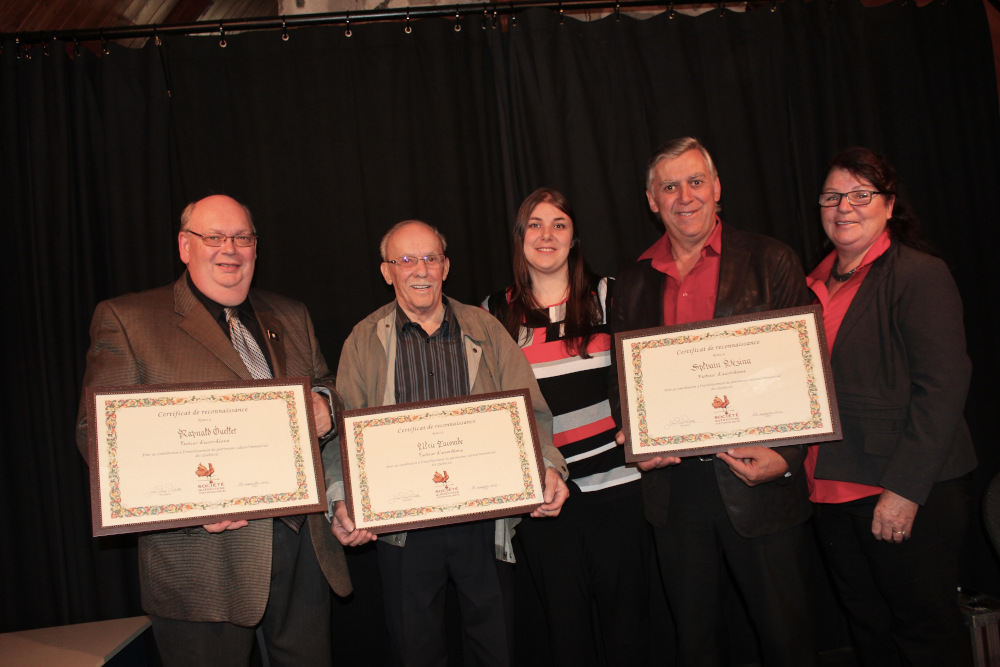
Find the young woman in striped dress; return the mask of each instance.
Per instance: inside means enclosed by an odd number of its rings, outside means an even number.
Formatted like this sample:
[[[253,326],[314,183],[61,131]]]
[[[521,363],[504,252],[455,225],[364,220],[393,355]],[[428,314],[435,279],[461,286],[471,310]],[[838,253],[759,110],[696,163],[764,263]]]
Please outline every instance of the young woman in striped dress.
[[[554,417],[554,441],[569,465],[571,495],[557,519],[525,519],[517,528],[523,552],[546,613],[554,663],[558,665],[640,665],[646,662],[645,641],[649,608],[649,529],[643,517],[639,471],[625,465],[622,448],[615,444],[615,426],[608,401],[611,338],[608,332],[605,304],[614,279],[592,275],[585,263],[570,204],[557,190],[542,188],[529,195],[518,211],[513,232],[513,285],[488,297],[482,304],[504,324],[526,355]]]

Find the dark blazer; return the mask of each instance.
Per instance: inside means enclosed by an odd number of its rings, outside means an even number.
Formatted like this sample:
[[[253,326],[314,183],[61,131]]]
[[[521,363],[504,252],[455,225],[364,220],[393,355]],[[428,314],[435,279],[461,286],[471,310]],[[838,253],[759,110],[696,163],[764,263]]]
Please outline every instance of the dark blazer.
[[[948,267],[941,260],[896,242],[871,265],[841,324],[830,357],[845,440],[819,446],[815,477],[881,486],[922,505],[934,483],[960,477],[976,467],[976,456],[963,413],[971,375],[971,363],[966,353],[961,299]]]
[[[136,385],[253,379],[224,331],[190,289],[185,274],[171,286],[125,295],[99,303],[93,316],[84,386],[113,385]],[[270,591],[272,519],[259,519],[240,529],[212,535],[199,528],[141,534],[138,539],[139,569],[143,607],[149,614],[190,621],[229,622],[243,626],[255,626],[261,620]],[[248,294],[267,342],[275,377],[309,376],[317,380],[330,374],[303,303],[254,289]],[[309,515],[309,527],[319,563],[333,590],[343,596],[352,591],[341,544],[331,535],[329,522],[320,514]],[[84,394],[77,422],[77,445],[87,455],[88,420]]]
[[[723,223],[719,283],[714,314],[716,318],[805,305],[810,302],[800,261],[789,247],[769,237],[741,231]],[[774,533],[806,520],[811,512],[805,478],[801,468],[804,452],[802,445],[775,448],[787,461],[792,476],[753,487],[748,486],[733,474],[724,462],[717,458],[713,461],[721,495],[731,522],[737,532],[744,537],[754,537]],[[666,276],[653,268],[649,259],[624,268],[618,276],[609,314],[612,332],[663,326],[663,293]],[[670,494],[671,467],[644,472],[642,481],[646,519],[655,526],[664,526],[667,519]],[[613,377],[609,391],[616,422],[621,425],[621,411],[617,380]]]

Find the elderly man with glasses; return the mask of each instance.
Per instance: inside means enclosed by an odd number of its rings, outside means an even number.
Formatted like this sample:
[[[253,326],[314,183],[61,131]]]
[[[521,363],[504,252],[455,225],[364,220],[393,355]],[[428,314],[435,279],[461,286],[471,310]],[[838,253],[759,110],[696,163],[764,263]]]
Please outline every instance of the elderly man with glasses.
[[[332,537],[329,522],[320,514],[276,519],[225,520],[200,527],[140,534],[138,541],[139,573],[143,607],[151,616],[155,639],[165,666],[250,665],[258,628],[265,639],[261,651],[269,665],[329,665],[332,661],[330,588],[343,597],[352,591],[342,548]],[[250,287],[257,257],[257,238],[248,208],[228,197],[217,194],[188,205],[182,213],[177,247],[188,271],[171,285],[98,303],[93,317],[84,386],[143,385],[308,376],[332,389],[332,380],[314,334],[310,317],[303,303]],[[318,433],[328,433],[332,428],[330,402],[319,393],[312,394],[312,408]],[[81,400],[76,442],[86,458],[88,447],[88,411]]]
[[[526,388],[530,391],[545,463],[544,502],[531,516],[557,516],[568,495],[566,463],[552,443],[552,417],[527,361],[502,325],[484,310],[443,297],[441,288],[450,268],[445,239],[437,229],[419,220],[406,220],[392,227],[381,241],[382,276],[394,289],[396,298],[357,324],[343,347],[337,374],[337,388],[348,410]],[[509,646],[511,634],[509,574],[503,561],[512,562],[511,536],[518,519],[509,517],[385,534],[376,543],[391,644],[399,665],[443,665],[449,662],[444,630],[445,592],[449,581],[454,583],[460,599],[464,639],[477,664],[503,666],[512,664]],[[358,546],[376,538],[371,532],[355,527],[346,508],[339,460],[325,460],[335,534],[344,546]]]

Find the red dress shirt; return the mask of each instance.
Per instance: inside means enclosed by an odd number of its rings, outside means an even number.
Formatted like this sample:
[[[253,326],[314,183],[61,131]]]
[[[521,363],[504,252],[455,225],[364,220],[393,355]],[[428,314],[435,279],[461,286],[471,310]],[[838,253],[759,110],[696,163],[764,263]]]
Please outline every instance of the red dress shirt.
[[[890,237],[886,229],[865,255],[859,267],[835,293],[831,298],[828,292],[826,282],[830,276],[837,260],[837,252],[832,252],[806,278],[807,285],[816,295],[816,302],[822,305],[824,325],[828,349],[831,356],[837,334],[845,316],[861,284],[870,270],[870,265],[890,247]],[[844,481],[814,478],[819,447],[813,446],[808,448],[804,464],[811,501],[818,503],[843,503],[879,494],[884,490],[880,487]],[[838,446],[835,441],[829,447]]]
[[[640,256],[639,260],[650,259],[653,268],[666,275],[663,299],[664,326],[669,326],[713,319],[718,288],[722,246],[721,223],[717,216],[714,228],[701,250],[701,258],[681,281],[676,262],[671,252],[671,241],[666,233]]]

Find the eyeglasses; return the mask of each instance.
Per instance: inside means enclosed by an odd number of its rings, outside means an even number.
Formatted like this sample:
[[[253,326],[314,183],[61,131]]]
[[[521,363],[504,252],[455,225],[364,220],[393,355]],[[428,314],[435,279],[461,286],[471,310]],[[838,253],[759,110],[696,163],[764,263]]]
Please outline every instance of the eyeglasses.
[[[220,247],[224,245],[227,239],[231,239],[236,247],[249,247],[255,245],[258,239],[258,235],[254,233],[248,234],[242,234],[230,236],[219,234],[202,234],[189,230],[184,231],[199,237],[206,246],[215,247]]]
[[[845,193],[831,192],[825,192],[820,195],[818,202],[821,207],[835,207],[840,204],[842,197],[846,196],[849,202],[853,206],[864,206],[870,204],[873,196],[883,193],[876,191],[859,190]]]
[[[435,267],[442,263],[445,258],[443,254],[431,254],[422,257],[406,255],[401,256],[395,259],[387,260],[390,263],[405,268],[416,268],[419,262],[423,261],[427,267]]]

